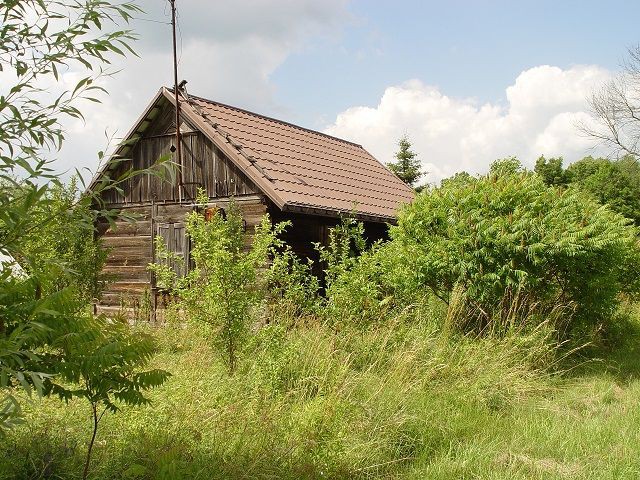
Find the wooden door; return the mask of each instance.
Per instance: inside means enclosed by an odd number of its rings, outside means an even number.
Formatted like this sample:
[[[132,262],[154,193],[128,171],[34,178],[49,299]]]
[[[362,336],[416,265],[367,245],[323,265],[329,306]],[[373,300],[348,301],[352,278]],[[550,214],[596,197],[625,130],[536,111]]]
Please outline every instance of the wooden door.
[[[183,276],[187,273],[189,264],[189,256],[188,239],[186,235],[184,223],[157,223],[156,235],[162,238],[165,248],[169,253],[169,258],[159,258],[156,251],[155,263],[164,263],[169,265],[176,273],[179,277]]]

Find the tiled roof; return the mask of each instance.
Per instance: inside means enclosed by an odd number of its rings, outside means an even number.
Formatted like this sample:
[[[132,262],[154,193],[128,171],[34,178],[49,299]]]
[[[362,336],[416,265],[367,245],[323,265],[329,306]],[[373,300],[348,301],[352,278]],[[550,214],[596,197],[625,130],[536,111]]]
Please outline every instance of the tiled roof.
[[[414,197],[413,191],[363,148],[359,145],[311,130],[199,97],[189,96],[188,101],[181,102],[182,111],[189,117],[197,116],[201,127],[205,126],[214,140],[223,140],[228,144],[231,155],[267,195],[276,200],[282,210],[315,209],[331,213],[354,211],[358,214],[383,220],[392,219],[401,204],[411,202]]]

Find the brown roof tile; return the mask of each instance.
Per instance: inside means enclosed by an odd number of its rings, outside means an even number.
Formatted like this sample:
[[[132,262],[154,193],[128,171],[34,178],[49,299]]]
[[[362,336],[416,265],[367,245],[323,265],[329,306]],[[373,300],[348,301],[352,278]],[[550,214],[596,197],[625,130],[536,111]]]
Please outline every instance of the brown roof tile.
[[[312,208],[335,213],[349,211],[383,220],[394,219],[399,205],[413,201],[413,191],[371,155],[359,145],[318,132],[199,97],[190,96],[189,101],[183,103],[183,111],[197,116],[217,140],[224,139],[232,148],[228,149],[243,166],[251,165],[255,166],[254,179],[267,195],[278,199],[282,209]]]

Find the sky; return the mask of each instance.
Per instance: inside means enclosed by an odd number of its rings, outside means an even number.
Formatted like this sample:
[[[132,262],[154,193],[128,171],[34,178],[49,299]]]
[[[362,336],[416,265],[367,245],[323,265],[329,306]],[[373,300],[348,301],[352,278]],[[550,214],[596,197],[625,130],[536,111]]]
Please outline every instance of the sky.
[[[382,162],[392,161],[399,137],[407,134],[427,173],[424,181],[434,183],[459,171],[482,173],[494,159],[515,155],[530,167],[538,156],[562,156],[569,163],[589,154],[607,154],[577,130],[576,124],[590,121],[586,97],[620,70],[627,48],[640,42],[637,26],[640,3],[631,1],[515,1],[237,0],[233,2],[177,0],[179,19],[179,77],[187,80],[190,93],[265,114],[359,143]],[[101,104],[82,104],[87,122],[67,121],[68,140],[59,155],[59,169],[77,167],[96,168],[98,151],[106,148],[107,137],[125,135],[160,86],[172,84],[170,13],[167,0],[143,0],[139,3],[145,11],[131,24],[140,37],[135,47],[139,55],[113,64],[120,72],[103,83],[110,93]],[[69,85],[81,74],[70,70],[62,78]]]

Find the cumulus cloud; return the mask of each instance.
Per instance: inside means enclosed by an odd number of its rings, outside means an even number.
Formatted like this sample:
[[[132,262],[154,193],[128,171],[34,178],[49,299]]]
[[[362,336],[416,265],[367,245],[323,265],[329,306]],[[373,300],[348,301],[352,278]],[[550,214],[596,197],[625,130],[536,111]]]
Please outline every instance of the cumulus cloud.
[[[346,0],[249,0],[241,2],[212,2],[208,0],[184,0],[179,3],[179,77],[189,80],[188,89],[196,94],[268,113],[276,110],[270,76],[290,54],[303,47],[314,37],[334,34],[349,18]],[[130,57],[114,64],[114,70],[121,70],[118,74],[104,80],[102,84],[110,93],[102,98],[103,104],[87,103],[81,106],[87,122],[67,120],[68,140],[61,151],[56,154],[59,169],[64,170],[75,166],[95,168],[97,161],[96,152],[105,148],[107,141],[104,133],[118,137],[124,135],[158,89],[173,82],[170,19],[168,1],[144,0],[139,2],[146,13],[138,15],[131,25],[140,38],[134,45],[140,57]],[[68,86],[79,74],[75,71],[68,71],[61,85],[51,91]]]
[[[534,67],[522,72],[506,90],[507,105],[492,103],[480,104],[472,98],[451,98],[436,87],[428,85],[418,80],[411,80],[400,85],[388,87],[376,107],[359,106],[350,108],[338,115],[334,123],[326,128],[326,133],[359,142],[381,161],[391,161],[397,148],[396,141],[401,135],[408,135],[428,174],[427,181],[435,182],[463,170],[473,173],[485,172],[490,162],[498,158],[515,155],[530,167],[538,156],[562,156],[570,162],[590,153],[593,142],[579,133],[575,126],[580,121],[589,122],[586,99],[594,87],[610,78],[610,72],[596,66],[576,66],[566,69],[544,65]]]

